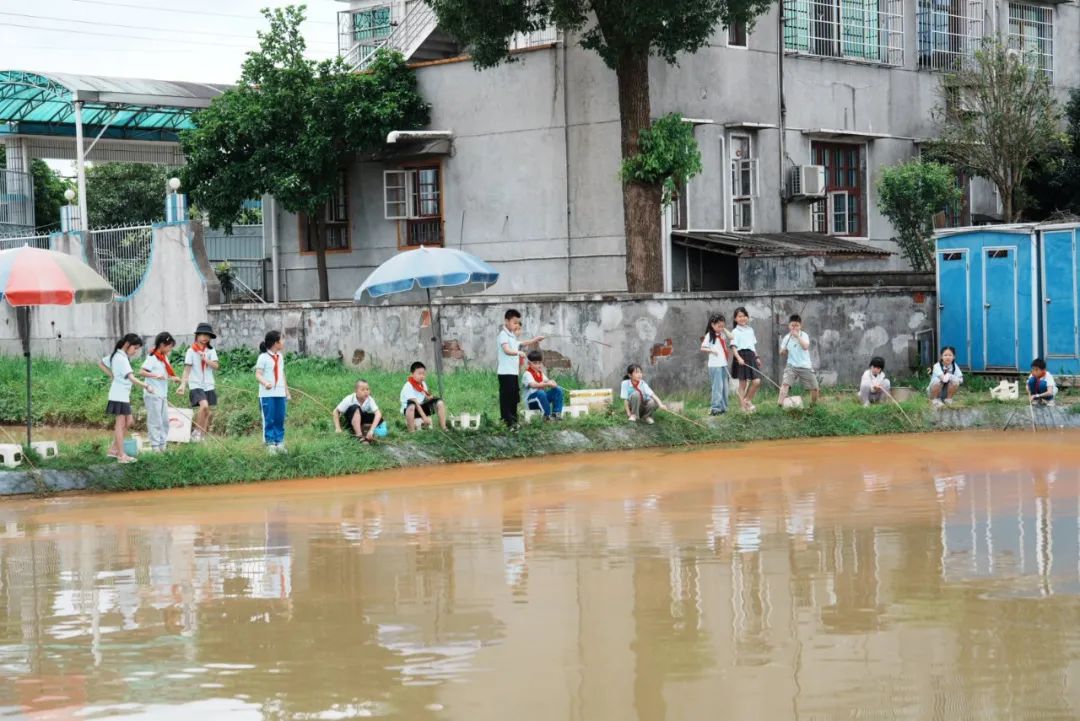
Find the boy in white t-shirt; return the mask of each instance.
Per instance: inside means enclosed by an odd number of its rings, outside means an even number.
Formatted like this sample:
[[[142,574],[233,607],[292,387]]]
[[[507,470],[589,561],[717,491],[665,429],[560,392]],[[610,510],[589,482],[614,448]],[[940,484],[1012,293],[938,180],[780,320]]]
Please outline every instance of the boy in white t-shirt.
[[[819,383],[813,370],[810,352],[810,338],[802,328],[800,315],[794,314],[789,317],[789,332],[780,341],[780,355],[786,358],[786,365],[782,377],[781,386],[778,398],[778,404],[783,407],[791,387],[797,383],[810,392],[810,405],[816,404],[819,394]]]
[[[400,395],[401,412],[405,417],[408,432],[417,430],[417,421],[422,425],[432,425],[431,414],[437,414],[440,424],[441,430],[447,431],[445,402],[431,394],[425,382],[426,372],[426,366],[417,360],[410,368],[410,374],[402,388]]]
[[[521,330],[521,313],[515,309],[508,309],[504,315],[504,325],[497,336],[497,369],[499,388],[500,414],[503,421],[509,428],[517,427],[517,409],[519,401],[519,391],[520,375],[526,354],[520,347],[541,342],[544,336],[538,336],[526,341],[519,341],[517,337]]]
[[[375,437],[375,430],[382,421],[382,414],[371,393],[369,385],[365,380],[361,379],[356,382],[354,392],[345,397],[335,408],[333,412],[333,422],[337,433],[343,432],[341,420],[344,418],[346,428],[357,438],[366,442],[373,442]]]
[[[191,438],[193,442],[201,441],[211,425],[212,410],[217,404],[217,399],[214,372],[219,368],[218,355],[209,342],[216,338],[209,323],[199,323],[195,331],[195,341],[185,354],[183,375],[177,393],[183,397],[190,387],[189,399],[191,406],[195,411]]]

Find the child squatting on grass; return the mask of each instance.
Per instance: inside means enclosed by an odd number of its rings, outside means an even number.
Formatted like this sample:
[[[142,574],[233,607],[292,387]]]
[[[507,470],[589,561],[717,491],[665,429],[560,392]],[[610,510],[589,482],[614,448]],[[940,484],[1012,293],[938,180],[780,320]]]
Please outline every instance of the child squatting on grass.
[[[885,376],[885,362],[882,357],[876,356],[871,359],[868,370],[862,376],[858,393],[860,401],[864,407],[874,404],[883,402],[891,390],[891,381]]]
[[[942,349],[939,362],[933,366],[930,384],[928,388],[928,394],[931,400],[931,404],[936,408],[944,405],[952,405],[955,394],[963,382],[963,373],[955,362],[956,354],[955,348],[951,346],[946,346]]]
[[[268,332],[259,347],[260,354],[255,364],[255,375],[259,385],[259,399],[263,419],[264,441],[270,453],[285,452],[284,439],[287,402],[292,398],[286,381],[285,368],[284,345],[281,333],[277,330]]]
[[[348,431],[358,439],[364,442],[374,442],[376,435],[376,431],[382,421],[382,413],[371,393],[370,387],[367,381],[363,379],[358,379],[355,385],[354,392],[345,397],[335,408],[332,415],[334,425],[336,433],[343,433],[342,418]]]
[[[408,432],[412,432],[418,429],[418,424],[432,426],[431,414],[437,414],[441,430],[446,431],[446,406],[442,400],[433,396],[429,391],[425,381],[426,369],[424,364],[418,361],[410,366],[410,374],[402,388],[400,395],[401,412],[405,417]]]
[[[1031,403],[1035,405],[1054,406],[1054,398],[1057,392],[1055,378],[1047,371],[1045,361],[1041,358],[1036,358],[1031,363],[1031,372],[1026,383]]]
[[[629,422],[643,421],[651,425],[655,422],[653,416],[658,409],[667,409],[662,401],[644,380],[641,366],[633,364],[628,367],[620,388],[620,398],[624,400],[624,406]]]
[[[130,463],[136,460],[127,455],[124,448],[125,436],[134,423],[130,401],[131,388],[133,384],[142,387],[148,394],[153,394],[153,389],[134,375],[130,360],[137,355],[143,346],[143,341],[138,335],[129,333],[117,342],[111,355],[102,359],[100,366],[108,372],[112,379],[106,409],[106,413],[115,417],[113,438],[107,455],[116,458],[119,463]]]

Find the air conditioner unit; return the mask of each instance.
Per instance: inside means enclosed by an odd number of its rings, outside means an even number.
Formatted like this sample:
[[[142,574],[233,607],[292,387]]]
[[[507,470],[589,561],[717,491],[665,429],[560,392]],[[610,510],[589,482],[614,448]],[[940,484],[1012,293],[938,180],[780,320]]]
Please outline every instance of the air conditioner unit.
[[[791,198],[823,198],[826,194],[826,186],[825,167],[820,165],[807,165],[792,167],[791,184]]]

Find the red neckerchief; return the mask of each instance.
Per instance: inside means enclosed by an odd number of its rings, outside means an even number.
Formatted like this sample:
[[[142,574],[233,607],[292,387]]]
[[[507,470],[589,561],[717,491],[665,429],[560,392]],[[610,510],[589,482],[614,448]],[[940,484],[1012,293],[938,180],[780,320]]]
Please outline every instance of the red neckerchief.
[[[543,383],[543,371],[538,371],[531,367],[529,367],[526,369],[536,383]]]
[[[725,360],[727,359],[729,353],[726,340],[722,332],[714,332],[715,336],[712,342],[718,343],[723,351]]]
[[[276,353],[269,353],[273,361],[274,381],[275,387],[278,383],[279,377],[279,366],[280,354]]]
[[[427,390],[425,386],[422,382],[418,381],[413,377],[409,376],[406,381],[417,391],[427,396]]]
[[[631,379],[630,381],[632,386],[634,390],[638,392],[641,397],[641,400],[644,404],[645,400],[644,394],[640,387],[640,381],[635,381]]]
[[[166,369],[168,377],[176,377],[176,375],[166,356],[161,352],[155,349],[152,353],[152,356],[156,358],[163,363]]]
[[[195,352],[200,354],[201,360],[201,368],[204,373],[208,365],[204,355],[203,357],[202,355],[208,348],[208,346],[203,345],[197,342],[194,342],[191,347]]]

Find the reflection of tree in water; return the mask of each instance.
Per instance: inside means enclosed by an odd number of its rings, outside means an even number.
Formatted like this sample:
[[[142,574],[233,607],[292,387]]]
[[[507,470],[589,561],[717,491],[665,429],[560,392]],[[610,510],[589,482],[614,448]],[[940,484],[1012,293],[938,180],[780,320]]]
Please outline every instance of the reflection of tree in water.
[[[704,670],[715,665],[708,639],[701,629],[702,613],[698,580],[699,572],[697,558],[679,556],[677,548],[668,559],[650,555],[633,560],[633,578],[634,600],[633,613],[635,636],[630,648],[634,654],[634,699],[639,721],[651,721],[667,718],[663,690],[669,680],[681,678],[699,678]],[[663,553],[658,549],[651,549],[657,554]]]

